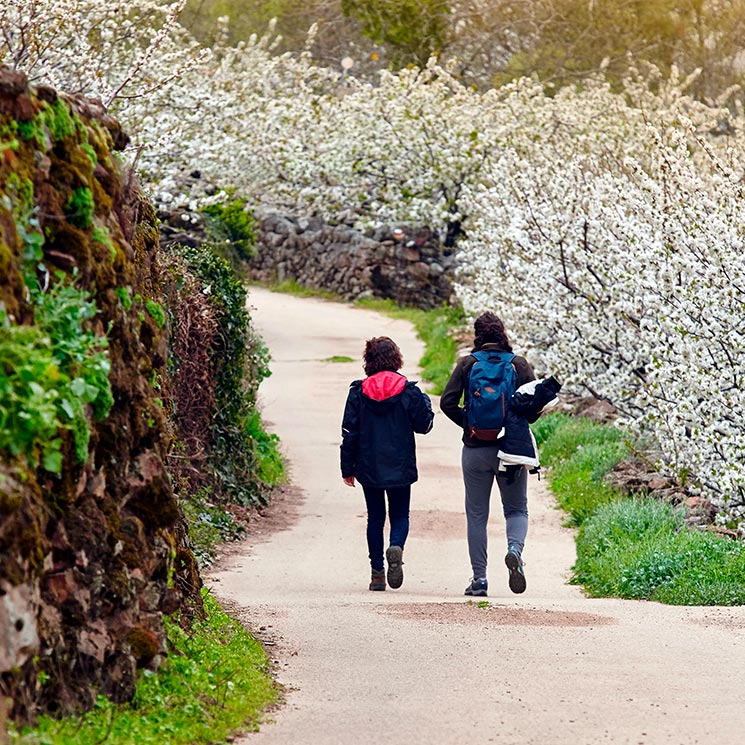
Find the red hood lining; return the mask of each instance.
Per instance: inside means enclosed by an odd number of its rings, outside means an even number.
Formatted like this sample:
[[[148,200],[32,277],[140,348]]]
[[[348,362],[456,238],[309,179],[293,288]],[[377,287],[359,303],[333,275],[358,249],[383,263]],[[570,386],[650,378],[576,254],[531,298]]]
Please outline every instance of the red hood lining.
[[[385,400],[402,392],[405,386],[407,381],[406,377],[396,372],[388,371],[382,371],[367,378],[362,381],[362,392],[370,398],[379,401]]]

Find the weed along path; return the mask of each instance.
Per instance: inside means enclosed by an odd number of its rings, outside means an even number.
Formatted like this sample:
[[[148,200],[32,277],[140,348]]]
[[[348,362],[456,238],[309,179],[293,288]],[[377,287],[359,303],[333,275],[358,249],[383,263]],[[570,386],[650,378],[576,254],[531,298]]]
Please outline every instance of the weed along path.
[[[414,378],[422,348],[409,324],[366,311],[316,299],[303,299],[251,288],[252,315],[272,354],[272,375],[259,390],[265,418],[280,438],[291,467],[292,488],[278,507],[294,514],[281,529],[248,539],[222,561],[207,579],[217,597],[227,602],[265,644],[286,692],[285,704],[269,714],[259,732],[242,736],[241,744],[332,745],[497,743],[502,745],[693,744],[739,745],[745,741],[745,709],[740,698],[745,686],[745,608],[681,608],[641,602],[587,599],[567,582],[574,556],[573,538],[540,481],[531,476],[530,527],[525,553],[528,588],[525,595],[513,596],[507,588],[501,510],[494,508],[490,528],[489,604],[470,603],[461,595],[469,579],[458,429],[439,412],[439,400],[432,398],[436,416],[433,432],[417,439],[420,479],[413,487],[411,531],[405,554],[405,581],[401,589],[369,593],[363,495],[341,483],[338,464],[341,416],[349,382],[362,375],[359,361],[365,338],[385,334],[397,340],[405,356],[405,374]],[[327,361],[336,355],[354,358],[352,363]]]

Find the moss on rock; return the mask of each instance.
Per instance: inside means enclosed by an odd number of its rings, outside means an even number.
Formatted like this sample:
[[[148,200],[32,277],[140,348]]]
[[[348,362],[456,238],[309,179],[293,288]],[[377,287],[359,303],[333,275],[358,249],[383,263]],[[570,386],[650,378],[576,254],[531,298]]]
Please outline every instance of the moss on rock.
[[[85,404],[90,432],[85,454],[85,439],[62,427],[57,433],[62,462],[58,473],[24,465],[12,452],[0,452],[0,586],[35,588],[38,648],[26,651],[0,672],[0,694],[13,697],[13,718],[31,722],[40,710],[62,714],[92,707],[97,690],[123,702],[133,695],[136,667],[147,664],[166,647],[161,610],[189,609],[199,604],[199,574],[187,544],[184,522],[164,464],[172,436],[159,393],[149,384],[153,378],[167,378],[168,328],[165,318],[147,311],[159,307],[158,226],[154,211],[127,176],[125,187],[114,152],[128,142],[118,123],[94,100],[60,95],[48,88],[32,88],[22,74],[0,67],[0,314],[6,323],[29,326],[35,324],[35,308],[26,284],[61,272],[61,281],[86,291],[98,312],[86,325],[86,333],[108,337],[110,411],[98,422],[95,404]],[[121,287],[132,300],[126,307],[121,298]],[[40,259],[23,258],[39,249]],[[82,462],[74,455],[84,449]],[[47,683],[37,684],[42,672]]]

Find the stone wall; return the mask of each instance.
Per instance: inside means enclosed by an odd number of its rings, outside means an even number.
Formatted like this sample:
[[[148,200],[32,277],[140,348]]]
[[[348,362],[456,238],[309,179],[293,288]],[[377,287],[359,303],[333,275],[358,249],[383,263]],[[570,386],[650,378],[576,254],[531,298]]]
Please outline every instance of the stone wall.
[[[39,457],[27,457],[7,447],[0,452],[0,699],[10,699],[12,718],[31,722],[40,711],[61,714],[92,708],[97,692],[123,703],[134,694],[137,667],[154,666],[167,651],[163,615],[199,602],[199,581],[181,513],[164,462],[172,438],[159,381],[167,381],[168,330],[159,301],[158,229],[154,209],[143,199],[113,151],[124,148],[128,139],[99,102],[30,86],[25,76],[0,66],[0,312],[0,345],[11,351],[31,335],[37,312],[25,284],[33,276],[39,283],[58,282],[88,291],[98,313],[89,323],[89,334],[107,335],[112,407],[99,421],[89,409],[90,435],[86,459],[80,458],[71,429],[57,429],[64,461],[50,473]],[[18,356],[3,355],[0,379],[17,380]],[[29,246],[38,244],[41,255],[30,262]],[[45,379],[56,371],[50,363]]]
[[[332,226],[317,220],[269,215],[259,221],[256,254],[249,267],[252,278],[265,283],[272,283],[292,280],[303,286],[332,293],[349,300],[371,297],[390,298],[398,303],[428,309],[452,300],[452,275],[454,257],[444,252],[436,235],[425,228],[395,228],[386,226],[364,233],[345,225]]]

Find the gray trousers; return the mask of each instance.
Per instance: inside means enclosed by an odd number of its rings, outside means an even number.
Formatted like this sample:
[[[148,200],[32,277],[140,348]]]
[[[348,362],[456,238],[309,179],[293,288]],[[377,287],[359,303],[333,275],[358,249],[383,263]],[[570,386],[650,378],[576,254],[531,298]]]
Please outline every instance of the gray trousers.
[[[474,578],[486,578],[487,558],[487,528],[492,487],[495,479],[500,493],[506,525],[507,546],[515,546],[518,553],[522,553],[528,528],[527,489],[527,470],[524,466],[510,467],[505,471],[499,471],[499,461],[497,457],[498,447],[464,447],[462,453],[462,469],[465,488],[465,504],[469,553]]]

